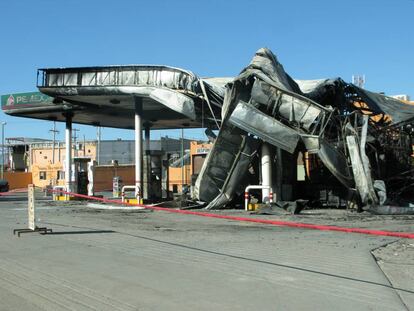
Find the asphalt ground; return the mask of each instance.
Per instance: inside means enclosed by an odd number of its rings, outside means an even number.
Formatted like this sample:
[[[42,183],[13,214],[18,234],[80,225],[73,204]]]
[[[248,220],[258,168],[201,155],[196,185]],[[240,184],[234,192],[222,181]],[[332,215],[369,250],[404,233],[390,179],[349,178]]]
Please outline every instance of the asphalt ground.
[[[349,233],[282,227],[145,210],[116,210],[91,208],[84,202],[52,202],[39,194],[36,201],[36,218],[38,226],[46,226],[53,230],[53,234],[26,233],[19,238],[12,233],[13,229],[27,227],[27,201],[25,193],[0,196],[0,310],[253,310],[414,310],[414,240]],[[266,216],[250,215],[244,211],[230,210],[216,213],[259,218],[394,231],[414,232],[414,216],[379,216],[363,215],[343,210],[319,210],[305,211],[302,215]]]

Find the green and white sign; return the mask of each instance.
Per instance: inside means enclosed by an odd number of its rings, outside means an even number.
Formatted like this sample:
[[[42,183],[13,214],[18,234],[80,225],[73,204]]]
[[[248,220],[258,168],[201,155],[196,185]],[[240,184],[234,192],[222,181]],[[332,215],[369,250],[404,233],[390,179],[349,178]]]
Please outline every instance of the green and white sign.
[[[1,104],[2,108],[17,106],[33,106],[46,105],[53,104],[53,98],[39,92],[30,92],[26,93],[18,93],[3,95],[1,97]]]

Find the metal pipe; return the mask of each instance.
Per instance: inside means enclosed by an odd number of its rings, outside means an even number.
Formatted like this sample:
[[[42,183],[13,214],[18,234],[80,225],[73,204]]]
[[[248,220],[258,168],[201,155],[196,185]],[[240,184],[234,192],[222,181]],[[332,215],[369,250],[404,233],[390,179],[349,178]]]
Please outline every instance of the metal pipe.
[[[253,189],[268,189],[270,194],[271,192],[273,195],[273,191],[271,187],[270,186],[258,185],[250,185],[245,188],[244,199],[245,197],[245,211],[249,210],[248,209],[249,197],[249,191]],[[273,203],[273,197],[271,196],[269,196],[269,203]]]
[[[141,195],[142,183],[142,107],[142,99],[135,96],[135,187],[136,185],[135,191],[135,195],[139,203],[140,202],[142,194]]]
[[[71,185],[72,183],[72,174],[71,170],[72,158],[72,114],[67,114],[65,115],[66,119],[65,138],[65,151],[66,155],[65,160],[65,177],[66,191],[71,193],[72,189]]]

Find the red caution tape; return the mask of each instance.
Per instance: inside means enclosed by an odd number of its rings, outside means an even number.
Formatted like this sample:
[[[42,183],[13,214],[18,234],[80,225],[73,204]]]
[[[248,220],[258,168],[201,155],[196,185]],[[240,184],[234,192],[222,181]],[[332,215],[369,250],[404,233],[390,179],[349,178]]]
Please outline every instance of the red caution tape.
[[[49,191],[68,195],[81,198],[122,205],[137,206],[152,210],[181,214],[192,215],[213,218],[224,219],[243,222],[248,222],[279,226],[310,229],[325,231],[333,231],[350,233],[369,234],[367,235],[385,236],[414,239],[414,233],[399,232],[356,228],[341,227],[326,225],[320,225],[287,221],[271,220],[224,215],[215,214],[204,212],[185,210],[180,210],[156,206],[152,206],[140,204],[135,204],[91,196],[56,190],[49,190]]]

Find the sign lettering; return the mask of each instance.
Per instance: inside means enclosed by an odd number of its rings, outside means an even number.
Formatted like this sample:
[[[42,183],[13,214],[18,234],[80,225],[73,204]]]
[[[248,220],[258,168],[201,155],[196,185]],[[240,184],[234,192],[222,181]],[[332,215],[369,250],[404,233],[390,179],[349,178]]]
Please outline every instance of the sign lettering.
[[[211,148],[197,148],[196,151],[197,154],[205,154],[209,153],[210,149]]]
[[[53,104],[53,98],[39,92],[31,92],[29,93],[20,93],[5,95],[1,96],[1,102],[2,106],[26,105],[36,105]]]

